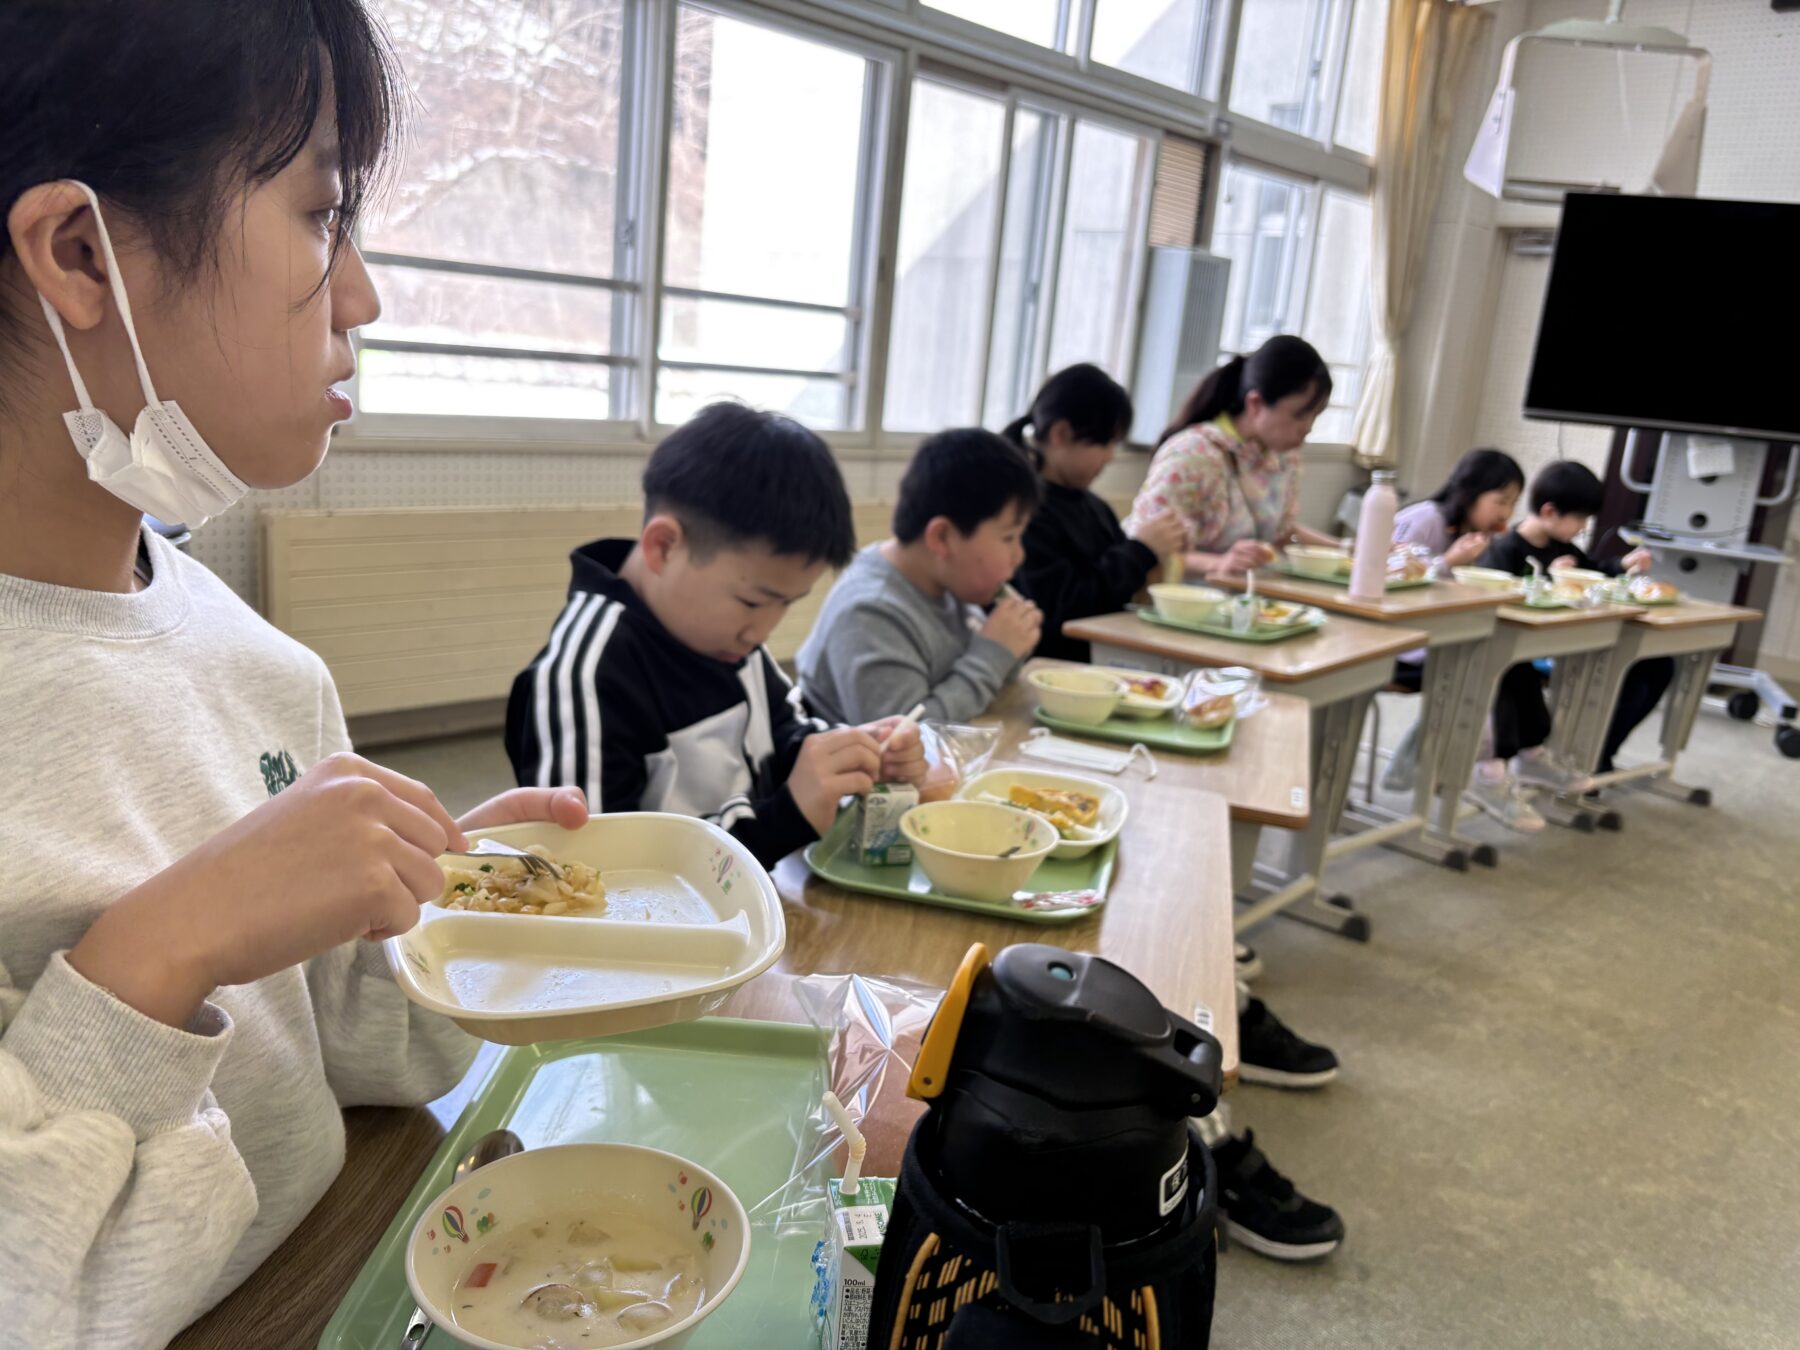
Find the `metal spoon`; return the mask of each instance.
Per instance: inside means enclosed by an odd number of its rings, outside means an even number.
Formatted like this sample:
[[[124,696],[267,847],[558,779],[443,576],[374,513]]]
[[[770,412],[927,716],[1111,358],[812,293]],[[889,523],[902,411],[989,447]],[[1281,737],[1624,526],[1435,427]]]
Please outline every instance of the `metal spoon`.
[[[470,1173],[490,1163],[524,1150],[522,1139],[509,1129],[500,1128],[483,1135],[459,1161],[453,1174],[453,1184],[461,1182]],[[417,1350],[430,1334],[433,1324],[424,1309],[416,1306],[399,1345],[402,1350]]]

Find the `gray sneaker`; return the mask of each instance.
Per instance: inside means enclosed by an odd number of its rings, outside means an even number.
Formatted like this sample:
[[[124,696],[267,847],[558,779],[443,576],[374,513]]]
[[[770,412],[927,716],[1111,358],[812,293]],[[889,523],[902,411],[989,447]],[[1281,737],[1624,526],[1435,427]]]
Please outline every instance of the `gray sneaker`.
[[[1511,766],[1520,783],[1545,788],[1558,795],[1581,795],[1594,789],[1595,783],[1592,777],[1574,768],[1554,752],[1544,751],[1536,755],[1521,754],[1515,757]]]
[[[1482,811],[1509,828],[1522,833],[1536,833],[1544,829],[1546,822],[1530,803],[1530,793],[1521,788],[1517,781],[1510,777],[1497,781],[1473,780],[1463,796]]]
[[[1419,724],[1415,722],[1408,730],[1393,751],[1381,781],[1382,790],[1399,794],[1411,792],[1415,789],[1417,772]]]

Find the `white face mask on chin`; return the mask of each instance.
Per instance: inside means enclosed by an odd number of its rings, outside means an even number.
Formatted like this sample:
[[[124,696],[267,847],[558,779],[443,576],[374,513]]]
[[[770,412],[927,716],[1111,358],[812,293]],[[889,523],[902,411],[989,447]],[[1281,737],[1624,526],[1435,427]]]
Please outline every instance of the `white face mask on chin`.
[[[87,467],[89,479],[137,509],[167,523],[198,527],[239,500],[248,490],[210,448],[175,402],[158,399],[136,334],[125,289],[95,192],[85,184],[71,180],[85,195],[94,214],[112,291],[131,345],[145,402],[129,439],[106,413],[94,406],[74,362],[60,316],[40,292],[40,303],[65,360],[80,407],[63,415],[73,440]]]

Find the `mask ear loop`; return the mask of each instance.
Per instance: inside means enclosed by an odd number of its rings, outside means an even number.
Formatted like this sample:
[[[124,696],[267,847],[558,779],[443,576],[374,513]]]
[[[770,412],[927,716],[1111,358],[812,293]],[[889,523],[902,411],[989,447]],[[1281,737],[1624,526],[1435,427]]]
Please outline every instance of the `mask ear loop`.
[[[110,290],[117,305],[130,343],[146,406],[154,406],[159,402],[137,337],[129,303],[108,231],[94,190],[79,180],[64,180],[81,191],[93,213],[106,264]],[[40,291],[39,298],[50,327],[65,360],[82,412],[94,412],[94,406],[73,359],[60,315]]]
[[[39,299],[52,333],[65,360],[65,364],[71,379],[81,412],[92,413],[96,411],[72,355],[61,318],[57,311],[40,292]]]
[[[1146,772],[1147,780],[1153,780],[1157,777],[1158,771],[1153,755],[1145,744],[1139,742],[1132,745],[1128,760],[1128,764],[1141,760]]]

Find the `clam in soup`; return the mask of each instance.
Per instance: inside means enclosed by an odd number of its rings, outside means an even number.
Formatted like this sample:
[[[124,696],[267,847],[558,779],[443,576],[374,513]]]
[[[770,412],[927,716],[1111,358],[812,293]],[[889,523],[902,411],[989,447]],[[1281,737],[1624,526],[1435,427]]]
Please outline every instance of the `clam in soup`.
[[[490,1340],[531,1350],[593,1350],[624,1345],[677,1324],[695,1312],[705,1298],[704,1274],[677,1230],[623,1215],[594,1218],[566,1216],[536,1220],[505,1231],[476,1249],[449,1302],[457,1326]]]

